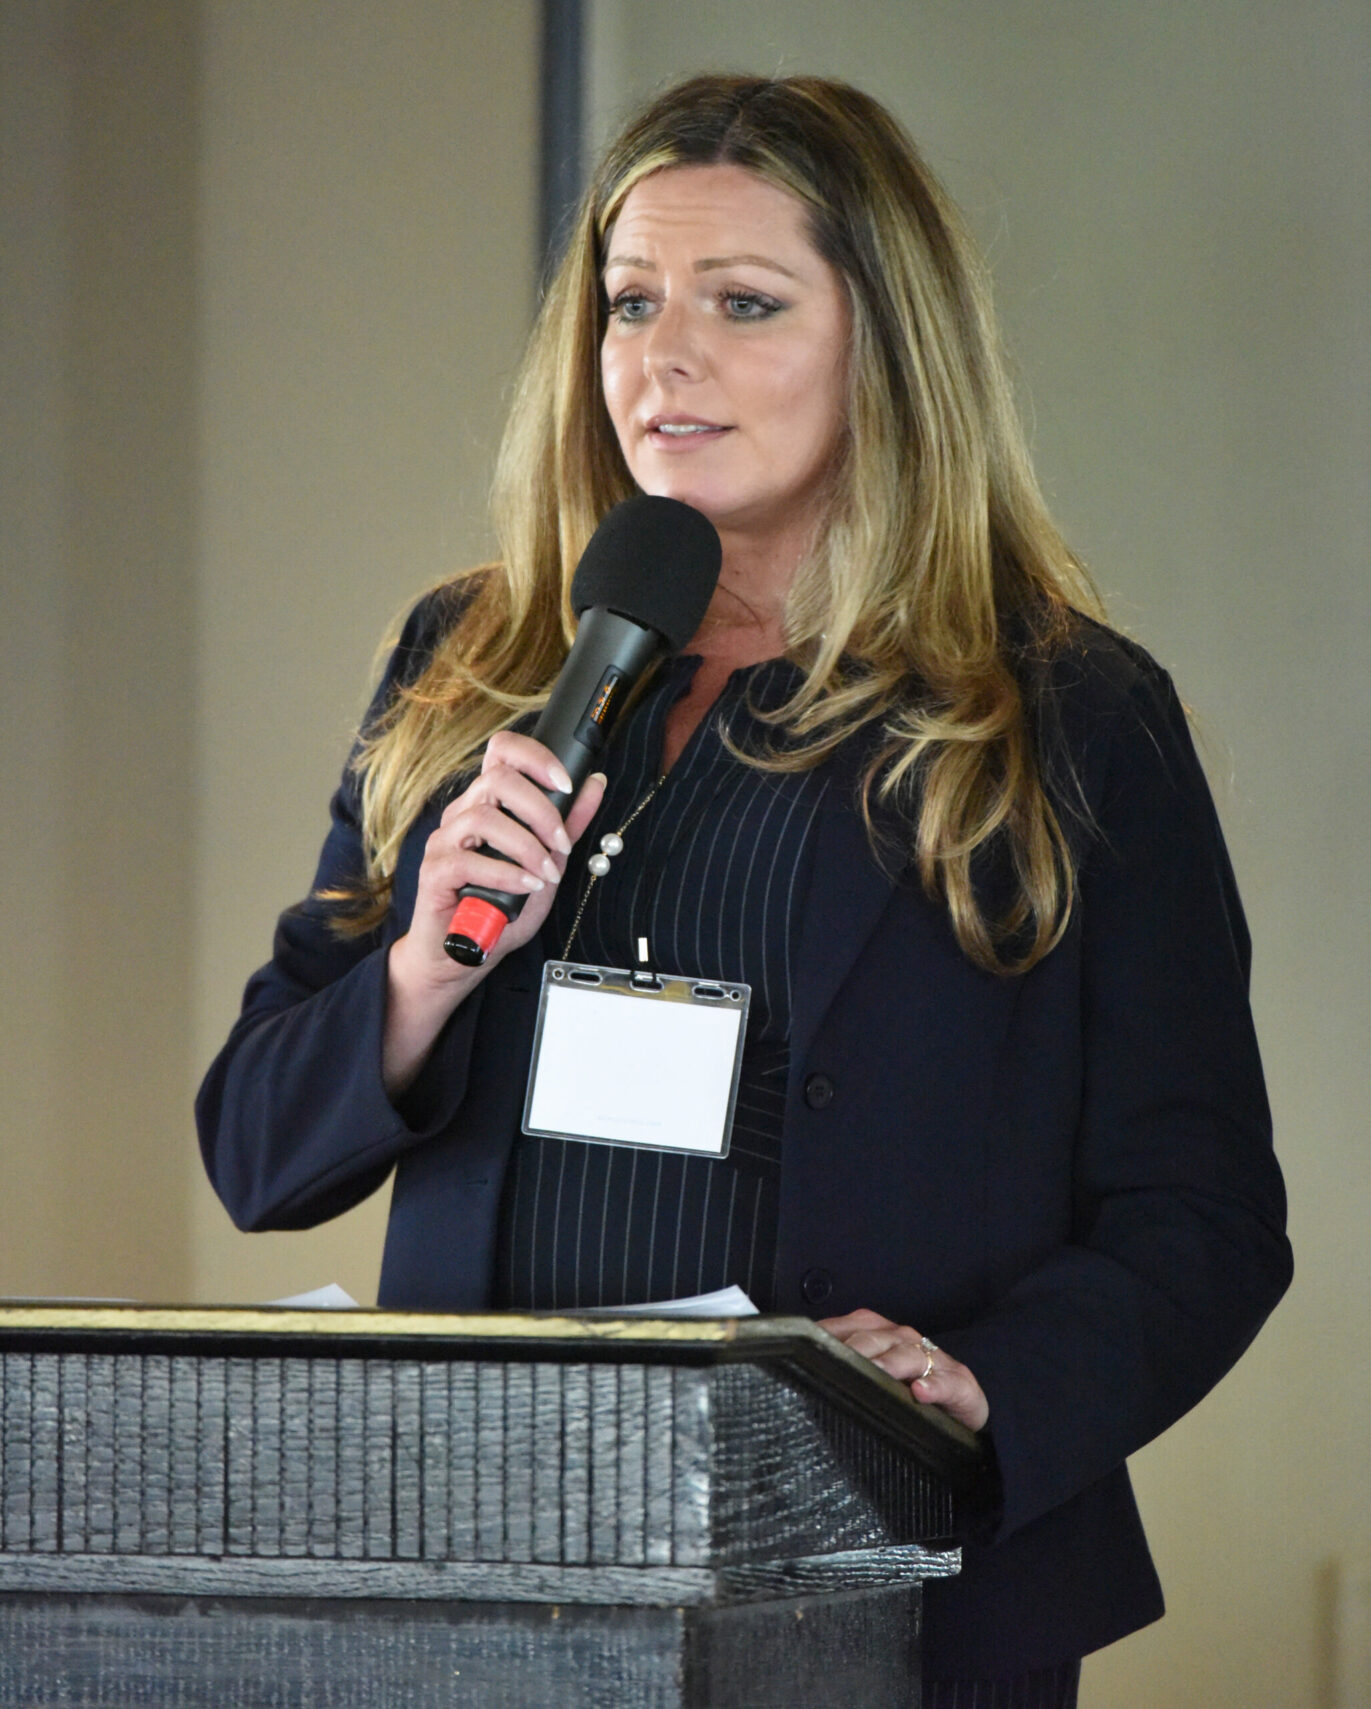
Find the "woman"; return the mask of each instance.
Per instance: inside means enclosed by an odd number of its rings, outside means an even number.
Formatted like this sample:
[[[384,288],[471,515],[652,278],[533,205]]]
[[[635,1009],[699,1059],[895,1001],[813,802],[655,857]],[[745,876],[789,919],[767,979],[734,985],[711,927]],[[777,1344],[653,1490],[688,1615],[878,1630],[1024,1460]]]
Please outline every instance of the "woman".
[[[902,132],[875,101],[833,82],[707,77],[670,90],[628,127],[603,164],[539,322],[506,437],[496,495],[503,557],[421,601],[395,650],[341,788],[312,899],[288,912],[198,1103],[206,1167],[240,1227],[301,1228],[345,1210],[396,1172],[380,1299],[397,1307],[560,1307],[647,1299],[741,1282],[764,1309],[808,1313],[988,1439],[1000,1472],[999,1500],[969,1521],[963,1575],[926,1593],[925,1670],[932,1681],[1000,1680],[998,1703],[1073,1702],[1080,1656],[1160,1615],[1162,1604],[1122,1462],[1197,1400],[1238,1357],[1289,1280],[1282,1196],[1246,995],[1246,932],[1212,808],[1170,681],[1142,651],[1103,627],[1096,595],[1044,511],[1017,426],[978,263],[953,211]],[[755,991],[729,1158],[687,1160],[520,1134],[540,965],[551,955],[630,966],[640,935],[663,970],[750,981]],[[689,652],[656,675],[562,823],[541,791],[567,782],[526,730],[568,648],[570,571],[603,513],[636,489],[686,500],[711,518],[725,549],[719,589]],[[441,948],[457,890],[472,883],[527,892],[528,903],[482,969],[458,967]],[[571,850],[608,837],[598,877]]]

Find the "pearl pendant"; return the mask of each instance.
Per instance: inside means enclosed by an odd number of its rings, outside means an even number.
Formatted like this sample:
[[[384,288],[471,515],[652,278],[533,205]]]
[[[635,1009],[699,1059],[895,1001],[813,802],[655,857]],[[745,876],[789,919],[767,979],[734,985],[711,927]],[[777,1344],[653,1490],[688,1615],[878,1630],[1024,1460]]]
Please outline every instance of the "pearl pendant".
[[[599,847],[604,854],[612,859],[622,852],[624,845],[622,837],[613,831],[601,836]]]
[[[595,878],[602,878],[609,873],[611,864],[609,858],[604,853],[596,853],[590,857],[587,864],[590,872]]]

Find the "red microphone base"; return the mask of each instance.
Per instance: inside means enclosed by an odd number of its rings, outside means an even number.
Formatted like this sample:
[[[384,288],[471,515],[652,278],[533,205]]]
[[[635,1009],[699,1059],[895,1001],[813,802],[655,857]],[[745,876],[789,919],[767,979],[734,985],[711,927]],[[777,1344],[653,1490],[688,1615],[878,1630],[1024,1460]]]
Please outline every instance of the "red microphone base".
[[[508,917],[494,904],[476,896],[467,896],[460,900],[450,922],[448,935],[444,939],[444,949],[451,958],[463,965],[477,967],[482,965],[508,923]]]

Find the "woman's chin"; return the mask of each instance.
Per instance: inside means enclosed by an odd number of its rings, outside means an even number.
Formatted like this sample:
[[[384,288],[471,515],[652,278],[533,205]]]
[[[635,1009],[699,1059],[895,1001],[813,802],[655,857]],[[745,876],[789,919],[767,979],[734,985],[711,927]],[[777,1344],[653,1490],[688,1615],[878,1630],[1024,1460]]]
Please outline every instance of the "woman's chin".
[[[668,470],[660,473],[655,472],[639,480],[640,489],[648,495],[669,498],[689,505],[698,510],[718,526],[720,517],[726,513],[727,506],[720,506],[718,495],[712,492],[706,483],[691,479],[684,471],[679,474]]]
[[[651,496],[667,497],[690,505],[715,522],[731,514],[737,507],[739,496],[732,469],[707,468],[705,455],[648,455],[633,459],[628,470],[642,491]]]

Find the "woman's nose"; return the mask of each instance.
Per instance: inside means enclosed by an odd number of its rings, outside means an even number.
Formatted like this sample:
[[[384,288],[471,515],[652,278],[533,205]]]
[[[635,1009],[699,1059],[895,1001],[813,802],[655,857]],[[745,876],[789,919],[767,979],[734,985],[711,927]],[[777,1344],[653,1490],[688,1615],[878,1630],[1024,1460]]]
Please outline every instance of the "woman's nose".
[[[704,356],[701,342],[686,305],[666,303],[653,321],[644,346],[644,364],[647,371],[654,378],[673,376],[681,378],[697,377],[703,366]]]

